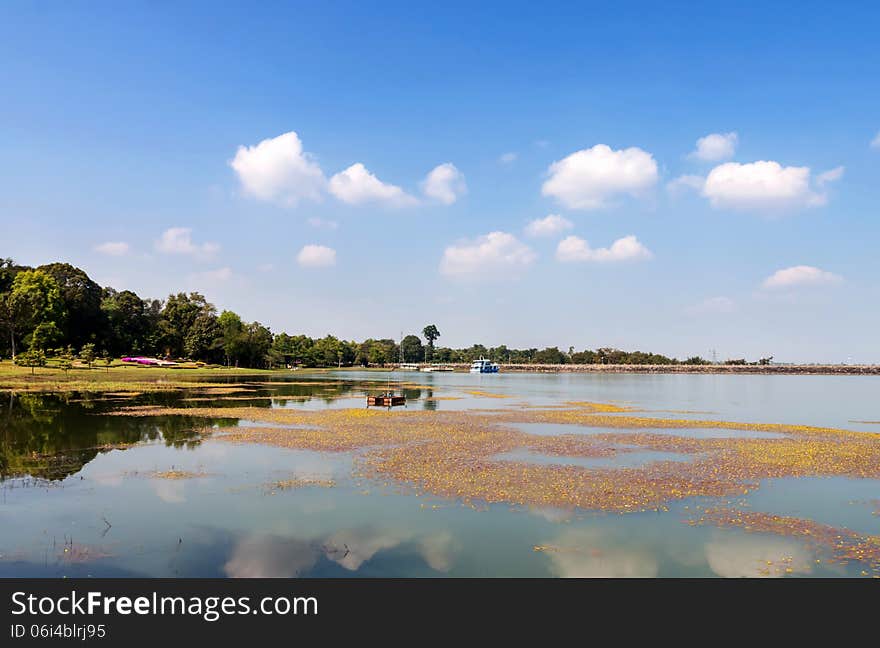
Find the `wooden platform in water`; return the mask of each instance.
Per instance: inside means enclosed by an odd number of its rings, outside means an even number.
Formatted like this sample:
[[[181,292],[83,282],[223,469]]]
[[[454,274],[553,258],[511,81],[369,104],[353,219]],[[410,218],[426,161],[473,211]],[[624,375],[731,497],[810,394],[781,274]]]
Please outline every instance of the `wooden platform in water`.
[[[393,407],[396,406],[405,405],[407,399],[402,395],[383,395],[379,396],[367,396],[367,406]]]

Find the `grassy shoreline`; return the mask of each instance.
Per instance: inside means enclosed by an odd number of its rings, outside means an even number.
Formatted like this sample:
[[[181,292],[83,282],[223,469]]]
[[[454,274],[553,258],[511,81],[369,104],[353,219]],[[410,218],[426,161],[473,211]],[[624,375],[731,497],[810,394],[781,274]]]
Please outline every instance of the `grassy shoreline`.
[[[9,361],[1,361],[0,366],[0,391],[45,392],[154,392],[228,385],[230,379],[247,376],[311,375],[337,371],[368,371],[381,373],[393,370],[395,366],[365,369],[360,367],[302,369],[294,372],[282,369],[206,368],[173,369],[115,364],[109,368],[94,366],[90,368],[77,366],[66,372],[57,367],[51,366],[34,369],[16,366]],[[880,375],[880,365],[771,365],[767,366],[743,365],[503,365],[501,371],[512,373],[625,373],[664,374],[681,373],[767,375]],[[457,370],[466,371],[467,365],[456,366]]]

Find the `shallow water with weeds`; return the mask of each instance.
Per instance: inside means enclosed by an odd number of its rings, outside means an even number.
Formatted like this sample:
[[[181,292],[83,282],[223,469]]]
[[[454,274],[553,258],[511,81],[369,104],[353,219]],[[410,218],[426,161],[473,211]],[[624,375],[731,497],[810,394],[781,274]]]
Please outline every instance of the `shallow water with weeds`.
[[[394,373],[390,378],[407,395],[407,408],[365,411],[364,396],[387,388],[388,375],[347,371],[246,377],[156,393],[0,393],[0,576],[563,576],[880,576],[880,446],[878,376],[600,375],[492,375]]]

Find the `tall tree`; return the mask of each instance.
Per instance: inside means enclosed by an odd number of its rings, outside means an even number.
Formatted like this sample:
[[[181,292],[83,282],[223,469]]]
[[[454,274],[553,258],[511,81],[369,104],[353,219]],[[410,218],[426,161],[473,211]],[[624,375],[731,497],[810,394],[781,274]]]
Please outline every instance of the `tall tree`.
[[[188,295],[184,293],[169,296],[164,305],[160,322],[160,327],[162,335],[162,342],[167,354],[178,357],[182,356],[186,353],[185,342],[187,337],[199,316],[206,313],[216,313],[215,307],[206,301],[205,297],[199,293],[193,292]]]
[[[154,351],[148,340],[153,324],[148,314],[149,303],[144,301],[133,292],[128,290],[118,292],[111,288],[105,288],[101,306],[106,324],[103,345],[108,352],[117,353],[146,353]]]
[[[400,346],[404,362],[421,362],[424,358],[424,350],[420,338],[414,335],[407,335],[401,342]]]
[[[54,325],[55,330],[59,329],[58,322],[63,320],[64,313],[60,290],[54,278],[48,274],[39,270],[26,270],[17,274],[2,306],[2,316],[10,337],[10,342],[13,358],[16,352],[16,337],[31,332],[43,323]],[[47,336],[39,338],[41,344]]]
[[[430,324],[422,330],[423,335],[428,342],[427,347],[428,347],[427,356],[426,356],[428,360],[432,360],[434,353],[434,341],[442,335],[435,324]]]
[[[58,323],[61,329],[64,343],[79,347],[86,342],[93,341],[100,332],[103,313],[101,309],[102,289],[81,269],[66,263],[51,263],[36,268],[46,273],[55,279],[59,289],[65,315],[64,321]]]

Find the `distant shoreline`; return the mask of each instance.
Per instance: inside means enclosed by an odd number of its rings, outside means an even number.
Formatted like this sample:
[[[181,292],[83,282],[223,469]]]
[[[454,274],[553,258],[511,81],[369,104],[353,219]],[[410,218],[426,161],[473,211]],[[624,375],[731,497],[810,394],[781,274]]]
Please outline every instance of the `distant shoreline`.
[[[600,373],[613,374],[617,373],[684,374],[752,374],[771,375],[775,374],[790,375],[880,375],[880,365],[799,364],[755,365],[727,365],[723,364],[693,365],[678,364],[674,365],[624,365],[596,364],[507,364],[501,363],[500,372],[511,373]],[[462,363],[445,363],[444,366],[453,367],[456,371],[468,369],[469,365]]]

